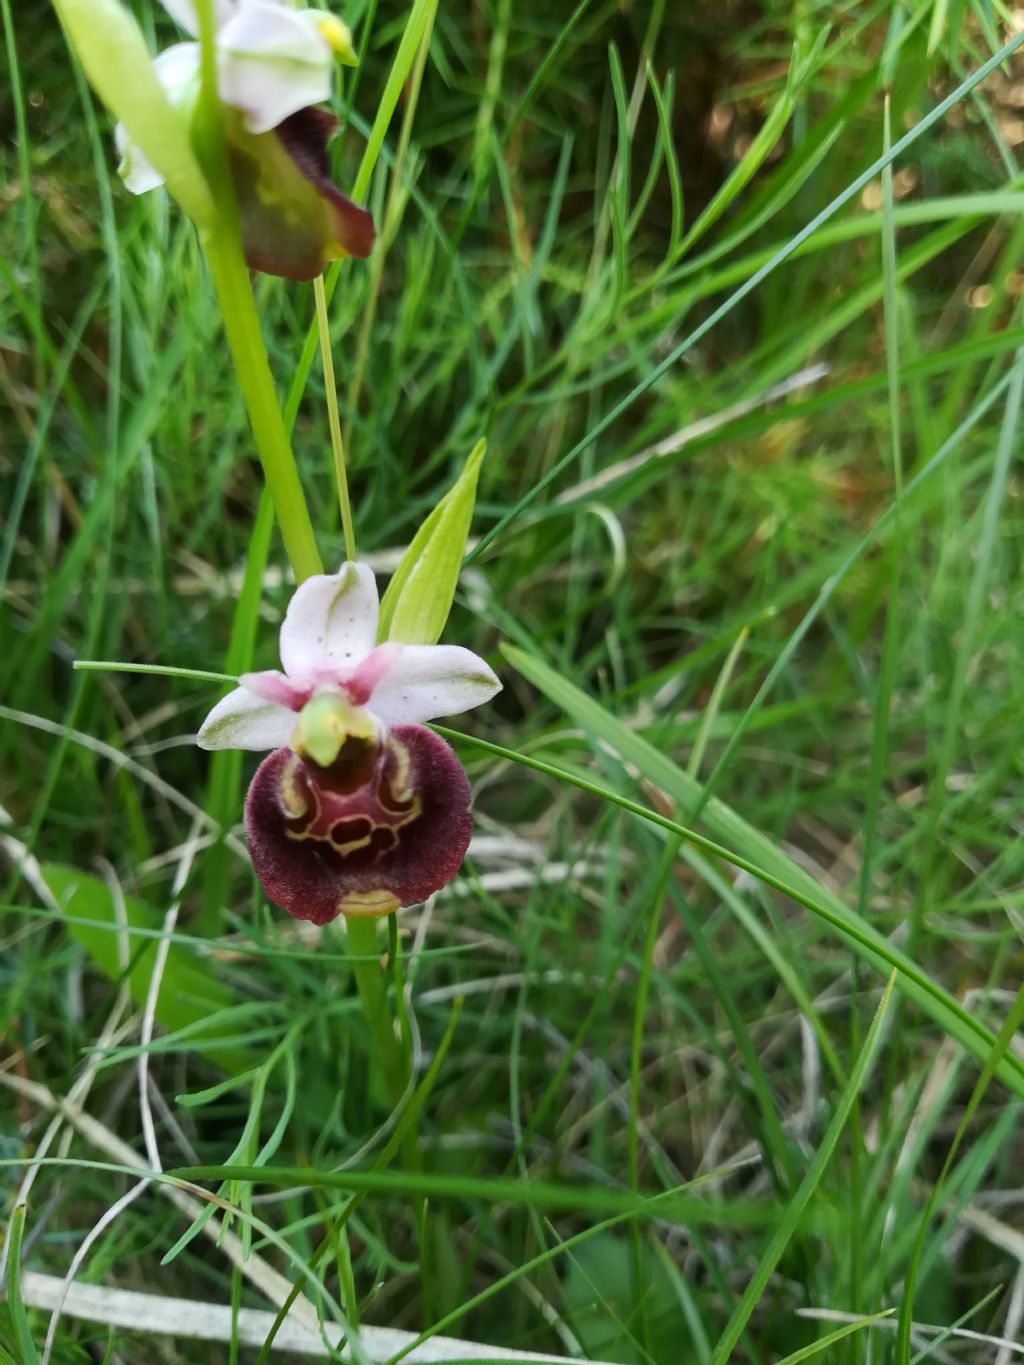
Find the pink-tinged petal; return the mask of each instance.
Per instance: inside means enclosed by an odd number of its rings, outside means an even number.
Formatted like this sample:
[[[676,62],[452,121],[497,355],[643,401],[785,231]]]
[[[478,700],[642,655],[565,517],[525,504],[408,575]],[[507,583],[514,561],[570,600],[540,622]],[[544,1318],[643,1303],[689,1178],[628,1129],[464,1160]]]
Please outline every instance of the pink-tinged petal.
[[[432,645],[398,645],[397,653],[373,690],[366,707],[387,726],[423,723],[434,718],[458,714],[490,700],[501,688],[500,681],[485,661],[463,647]]]
[[[354,672],[344,679],[344,690],[353,705],[365,706],[384,677],[390,670],[400,655],[402,646],[394,643],[386,643],[376,647],[359,665]]]
[[[312,688],[294,683],[283,674],[274,670],[242,674],[238,680],[241,687],[255,696],[297,713],[308,702],[312,694]]]
[[[366,258],[372,249],[375,233],[371,215],[340,192],[332,183],[326,145],[338,122],[323,109],[305,108],[285,119],[272,131],[256,135],[245,130],[240,117],[229,131],[230,160],[247,262],[255,270],[296,280],[310,280],[322,272],[330,261],[347,256]]]
[[[295,721],[295,714],[290,710],[256,696],[251,692],[241,687],[229,694],[213,708],[203,723],[197,736],[198,745],[207,750],[230,748],[258,751],[277,748],[288,743]]]
[[[317,26],[316,19],[267,0],[246,0],[220,28],[217,35],[218,91],[223,102],[243,112],[247,129],[257,134],[269,131],[293,114],[331,98],[335,54]]]
[[[348,675],[373,651],[376,639],[378,616],[378,597],[374,574],[367,565],[345,562],[336,575],[318,575],[306,579],[295,592],[287,610],[280,634],[280,655],[283,666],[290,679],[300,682],[311,679],[326,681],[334,674]]]
[[[416,725],[395,729],[376,755],[368,778],[364,767],[349,762],[323,770],[284,748],[270,755],[259,767],[249,790],[244,816],[253,866],[268,897],[294,917],[323,924],[341,915],[377,915],[423,900],[449,882],[461,864],[471,836],[470,789],[464,770],[450,747],[430,731]]]

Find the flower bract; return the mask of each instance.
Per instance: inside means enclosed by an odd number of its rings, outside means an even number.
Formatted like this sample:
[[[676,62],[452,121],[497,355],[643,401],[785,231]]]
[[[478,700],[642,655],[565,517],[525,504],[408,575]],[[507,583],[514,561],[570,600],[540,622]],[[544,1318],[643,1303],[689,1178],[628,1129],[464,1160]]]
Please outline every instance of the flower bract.
[[[244,674],[238,687],[213,708],[197,735],[202,748],[274,749],[256,773],[246,801],[246,828],[254,866],[267,894],[292,915],[324,923],[338,915],[378,915],[421,900],[451,880],[461,863],[471,832],[468,780],[452,749],[423,723],[479,705],[499,691],[500,682],[486,663],[470,651],[456,646],[377,643],[378,599],[374,576],[366,565],[345,562],[337,574],[313,576],[296,589],[279,634],[282,669]]]
[[[331,114],[314,107],[330,97],[335,61],[355,63],[349,30],[340,20],[322,10],[293,8],[283,0],[216,0],[214,8],[218,95],[225,107],[224,127],[247,260],[252,268],[298,280],[313,279],[329,261],[348,255],[367,257],[375,240],[372,217],[331,184],[326,143],[338,124]],[[186,121],[192,116],[200,89],[200,44],[194,41],[176,44],[156,57],[153,67],[173,109]],[[122,124],[115,135],[121,159],[119,170],[128,189],[139,195],[163,183],[160,175],[133,143]],[[192,0],[164,0],[165,7],[191,35],[199,29]]]

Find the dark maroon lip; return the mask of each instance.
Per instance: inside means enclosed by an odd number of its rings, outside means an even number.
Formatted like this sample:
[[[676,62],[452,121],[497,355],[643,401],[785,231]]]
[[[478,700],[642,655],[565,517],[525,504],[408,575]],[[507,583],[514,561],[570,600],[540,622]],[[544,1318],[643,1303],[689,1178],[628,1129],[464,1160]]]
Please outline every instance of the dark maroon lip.
[[[338,121],[324,109],[309,107],[291,115],[267,133],[250,134],[237,121],[229,136],[230,161],[246,260],[251,269],[297,281],[309,281],[321,273],[330,261],[345,256],[367,258],[374,244],[375,230],[371,214],[342,193],[332,182],[327,147]]]
[[[278,749],[265,759],[254,776],[246,801],[245,824],[254,869],[269,899],[293,916],[323,925],[340,915],[373,915],[421,902],[448,883],[459,870],[472,834],[468,777],[448,744],[423,726],[395,726],[372,754],[344,755],[327,770],[308,762],[289,749]]]

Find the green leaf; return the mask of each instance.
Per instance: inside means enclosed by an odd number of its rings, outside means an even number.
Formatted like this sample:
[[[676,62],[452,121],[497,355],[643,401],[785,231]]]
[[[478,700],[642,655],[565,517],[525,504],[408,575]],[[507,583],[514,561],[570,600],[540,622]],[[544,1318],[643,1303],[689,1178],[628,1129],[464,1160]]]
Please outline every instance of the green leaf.
[[[71,867],[49,864],[42,870],[45,882],[66,914],[69,932],[84,947],[101,971],[112,980],[120,980],[123,974],[119,956],[118,920],[109,886],[101,879]],[[170,944],[156,1006],[156,1018],[167,1031],[177,1031],[203,1022],[216,1012],[241,1004],[238,996],[217,978],[209,964],[179,944]],[[139,950],[139,938],[130,938],[128,982],[132,997],[141,1007],[147,999],[158,939],[148,938]],[[231,1075],[244,1071],[256,1064],[254,1058],[238,1047],[225,1047],[212,1043],[197,1045],[195,1051]],[[125,896],[124,915],[128,927],[159,929],[159,917],[139,900]],[[80,921],[109,921],[110,930]]]
[[[458,481],[424,521],[398,566],[381,603],[379,639],[412,644],[435,644],[440,637],[451,609],[475,503],[478,478],[487,443],[481,438],[470,453]]]
[[[129,136],[164,178],[169,190],[196,224],[210,224],[216,214],[209,188],[190,145],[187,121],[172,108],[155,74],[145,40],[131,12],[118,0],[53,0],[63,27],[91,85],[109,110],[124,124]]]
[[[732,851],[759,873],[766,874],[838,932],[848,946],[876,971],[887,977],[894,967],[900,972],[898,987],[975,1058],[985,1063],[996,1040],[993,1033],[870,923],[798,865],[776,845],[716,797],[704,804],[700,818],[725,857]],[[513,667],[586,730],[678,803],[683,818],[700,807],[704,785],[544,662],[515,647],[504,644],[502,651]],[[1024,1063],[1011,1051],[1000,1060],[997,1074],[1016,1096],[1024,1098]],[[668,821],[686,837],[689,831]]]
[[[643,1356],[636,1342],[638,1314],[642,1308],[650,1336],[648,1359],[663,1360],[680,1359],[680,1328],[677,1302],[665,1267],[648,1244],[641,1243],[641,1268],[642,1304],[636,1301],[633,1259],[628,1241],[610,1231],[594,1237],[570,1256],[561,1290],[583,1350],[595,1361],[639,1361]]]

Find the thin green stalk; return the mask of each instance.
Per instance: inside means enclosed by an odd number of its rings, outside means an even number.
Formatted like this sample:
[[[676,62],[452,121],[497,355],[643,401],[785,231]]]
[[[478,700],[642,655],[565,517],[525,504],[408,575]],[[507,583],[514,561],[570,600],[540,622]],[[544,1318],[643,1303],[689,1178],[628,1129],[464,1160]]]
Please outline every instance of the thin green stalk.
[[[883,167],[883,225],[881,247],[884,286],[883,301],[887,386],[892,459],[894,532],[890,546],[891,562],[880,667],[873,707],[872,743],[861,842],[861,861],[857,907],[862,918],[870,919],[879,816],[888,772],[890,718],[901,640],[901,585],[903,565],[903,546],[900,534],[900,511],[903,494],[903,471],[900,402],[900,373],[898,335],[897,263],[892,162]],[[864,1243],[861,1222],[864,1211],[862,1196],[863,1169],[866,1149],[858,1095],[851,1108],[850,1199],[850,1307],[855,1313],[863,1310],[862,1296]],[[861,964],[856,953],[851,954],[850,1042],[853,1053],[861,1046],[860,1004]],[[891,122],[890,95],[886,94],[883,115],[883,153],[891,150]],[[860,1342],[851,1344],[851,1350],[858,1351]]]
[[[252,428],[254,439],[287,553],[298,582],[324,571],[301,483],[274,386],[238,233],[219,223],[216,229],[204,235],[204,245],[215,289],[222,312],[227,339]]]
[[[298,582],[323,570],[292,449],[274,386],[242,248],[237,206],[234,195],[223,126],[223,113],[217,95],[213,13],[210,0],[197,5],[201,47],[201,92],[194,125],[200,159],[215,197],[217,211],[212,222],[200,232],[224,323],[229,348],[252,428],[254,439],[289,559]]]
[[[345,449],[340,425],[327,304],[323,276],[314,279],[314,290],[316,314],[323,370],[335,476],[345,542],[347,560],[355,562],[357,555],[345,459]]]
[[[667,887],[682,840],[677,836],[666,841],[651,901],[635,997],[631,1036],[628,1147],[628,1164],[630,1188],[637,1195],[640,1190],[639,1139],[642,1050],[644,1035],[644,1023],[653,965],[653,959]],[[646,1352],[651,1348],[644,1281],[641,1235],[638,1219],[630,1222],[630,1233],[635,1310],[639,1317],[639,1339]]]
[[[358,407],[370,342],[389,244],[399,219],[401,180],[406,160],[427,57],[435,13],[433,8],[429,13],[409,81],[409,88],[395,157],[378,245],[371,259],[368,297],[363,309],[356,349],[356,356],[346,398],[348,417],[344,442],[349,446],[352,427]]]
[[[237,675],[168,665],[154,665],[112,660],[89,660],[79,659],[73,661],[72,668],[76,671],[86,671],[143,674],[181,678],[199,681],[212,681],[226,683],[237,683]]]

